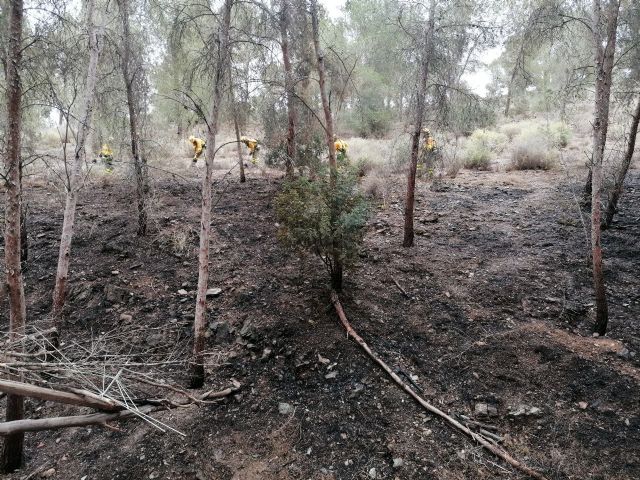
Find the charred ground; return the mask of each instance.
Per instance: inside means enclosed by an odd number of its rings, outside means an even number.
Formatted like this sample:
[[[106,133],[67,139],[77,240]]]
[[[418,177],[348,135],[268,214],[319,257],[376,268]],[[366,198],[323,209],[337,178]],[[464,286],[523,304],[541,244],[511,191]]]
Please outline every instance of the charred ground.
[[[575,198],[580,188],[558,172],[464,173],[436,188],[421,182],[417,190],[417,247],[401,248],[403,176],[391,177],[393,195],[373,214],[357,268],[347,275],[343,306],[354,327],[390,365],[412,375],[428,399],[446,411],[474,416],[477,403],[495,407],[498,415],[481,420],[497,425],[513,455],[554,478],[634,479],[640,477],[640,421],[638,397],[640,353],[639,236],[640,175],[633,170],[617,224],[603,236],[612,322],[607,338],[592,338],[591,276],[586,257],[586,238]],[[242,391],[218,405],[162,412],[157,416],[188,436],[160,432],[137,420],[123,423],[119,432],[97,427],[26,434],[27,466],[12,479],[55,468],[54,478],[120,479],[223,479],[372,478],[490,479],[520,477],[412,402],[345,336],[329,303],[326,277],[318,261],[285,251],[276,238],[277,227],[272,204],[282,180],[251,177],[246,184],[218,182],[216,194],[225,194],[214,210],[210,287],[220,287],[223,293],[210,301],[210,367],[207,388],[224,388],[233,377],[243,385]],[[153,231],[149,238],[137,239],[131,185],[117,177],[92,183],[82,194],[74,246],[65,336],[84,338],[109,334],[149,354],[171,348],[180,359],[188,353],[194,312],[200,199],[198,179],[157,179],[154,186]],[[26,193],[30,209],[30,258],[25,269],[29,319],[45,322],[50,307],[61,218],[58,195],[43,183],[32,182]],[[79,411],[28,401],[27,418]],[[537,407],[540,414],[512,416],[508,413],[523,406]],[[167,380],[180,382],[182,366],[167,367]],[[412,298],[406,298],[394,283],[395,279]]]

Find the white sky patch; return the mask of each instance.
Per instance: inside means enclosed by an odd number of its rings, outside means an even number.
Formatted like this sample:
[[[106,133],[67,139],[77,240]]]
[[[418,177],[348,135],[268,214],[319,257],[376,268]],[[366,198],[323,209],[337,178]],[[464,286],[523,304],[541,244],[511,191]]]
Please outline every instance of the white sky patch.
[[[329,16],[333,19],[345,16],[342,10],[347,0],[321,0],[321,4],[325,7]]]
[[[487,95],[487,88],[492,79],[489,65],[494,61],[503,53],[503,46],[498,46],[482,51],[476,56],[481,64],[475,71],[466,73],[461,77],[477,95],[484,97]]]

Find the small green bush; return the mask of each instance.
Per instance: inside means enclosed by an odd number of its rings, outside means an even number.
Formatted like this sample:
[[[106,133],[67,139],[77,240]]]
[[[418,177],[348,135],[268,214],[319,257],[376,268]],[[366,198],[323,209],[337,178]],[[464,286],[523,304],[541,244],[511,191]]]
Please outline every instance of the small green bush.
[[[571,131],[569,127],[563,122],[552,122],[548,128],[549,134],[554,146],[561,148],[565,148],[568,144],[571,137]]]
[[[512,141],[517,135],[521,133],[522,128],[522,124],[515,122],[505,124],[500,127],[500,131],[508,137],[509,141]]]
[[[491,162],[497,154],[501,153],[508,142],[508,138],[505,134],[489,130],[476,130],[467,140],[463,154],[465,168],[484,170],[488,170]]]
[[[309,252],[318,256],[324,264],[332,280],[332,286],[337,289],[341,289],[342,268],[351,266],[357,257],[358,250],[364,234],[364,229],[369,213],[369,204],[358,188],[356,172],[346,167],[341,167],[339,172],[335,188],[330,187],[328,175],[321,175],[315,181],[304,177],[285,183],[281,193],[276,197],[275,207],[280,226],[277,237],[286,245],[301,252]]]

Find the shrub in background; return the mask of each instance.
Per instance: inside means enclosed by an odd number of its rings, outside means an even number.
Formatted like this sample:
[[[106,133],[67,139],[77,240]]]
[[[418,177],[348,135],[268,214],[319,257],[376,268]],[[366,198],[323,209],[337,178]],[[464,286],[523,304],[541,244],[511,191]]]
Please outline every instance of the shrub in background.
[[[523,132],[515,138],[510,163],[507,170],[547,170],[553,167],[556,157],[556,153],[553,149],[553,140],[550,134],[541,129],[532,129]]]
[[[465,168],[484,170],[488,170],[491,162],[497,155],[503,151],[508,142],[507,136],[502,133],[489,130],[476,130],[467,140],[463,154],[464,164]]]
[[[550,124],[548,128],[548,132],[554,146],[561,148],[565,148],[568,144],[571,137],[571,131],[569,127],[563,122],[558,121]]]

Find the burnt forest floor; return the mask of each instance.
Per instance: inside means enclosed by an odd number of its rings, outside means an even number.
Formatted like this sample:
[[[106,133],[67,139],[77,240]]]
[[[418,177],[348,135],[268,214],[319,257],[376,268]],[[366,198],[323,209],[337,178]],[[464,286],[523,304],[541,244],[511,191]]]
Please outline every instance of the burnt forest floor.
[[[375,206],[357,267],[346,275],[342,304],[354,328],[387,363],[412,377],[428,399],[447,412],[464,414],[497,426],[509,452],[552,479],[640,479],[640,330],[640,172],[632,169],[615,227],[603,234],[611,322],[607,338],[591,337],[594,313],[590,271],[586,258],[586,239],[573,192],[581,190],[559,172],[464,172],[433,189],[429,183],[418,183],[415,248],[401,248],[403,176],[389,177],[392,193],[385,206]],[[223,293],[209,302],[211,364],[206,389],[224,388],[232,377],[243,385],[239,393],[218,404],[158,413],[156,417],[188,435],[163,433],[135,419],[119,424],[120,432],[96,426],[26,434],[26,468],[6,478],[19,479],[44,470],[57,479],[426,479],[525,478],[416,405],[344,333],[331,307],[325,274],[318,260],[289,253],[277,242],[273,200],[281,182],[279,173],[266,178],[251,172],[245,185],[232,180],[214,211],[209,287],[220,287]],[[176,355],[187,355],[195,305],[200,194],[195,172],[187,179],[155,179],[150,237],[137,239],[131,183],[117,177],[94,181],[80,195],[64,336],[81,338],[117,330],[132,332],[127,341],[152,348],[177,348]],[[30,258],[24,270],[30,322],[48,316],[61,222],[60,195],[43,183],[33,182],[26,192],[29,209]],[[78,411],[29,400],[27,418]],[[481,417],[485,403],[491,416]],[[410,295],[406,299],[394,280]]]

